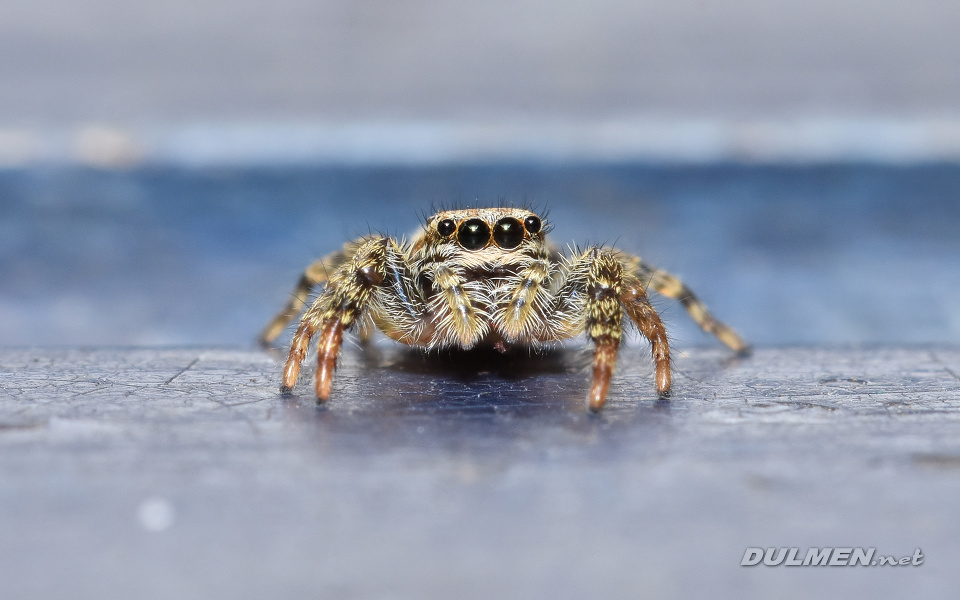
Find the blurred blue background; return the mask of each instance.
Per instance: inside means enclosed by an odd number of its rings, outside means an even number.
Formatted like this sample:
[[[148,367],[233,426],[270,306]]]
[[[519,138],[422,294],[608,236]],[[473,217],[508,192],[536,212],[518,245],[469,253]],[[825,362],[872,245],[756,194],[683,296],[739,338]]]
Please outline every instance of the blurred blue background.
[[[123,173],[74,168],[37,169],[0,174],[0,315],[0,338],[7,344],[247,344],[285,300],[305,264],[354,236],[378,230],[399,236],[414,231],[424,210],[449,201],[492,205],[502,200],[547,207],[557,243],[607,242],[635,253],[683,277],[720,317],[733,324],[755,344],[960,341],[960,235],[960,167],[953,165],[905,166],[565,165],[548,166],[348,167],[287,167],[220,169],[145,168]],[[680,347],[712,342],[693,328],[676,302],[657,302]]]
[[[408,235],[431,205],[521,203],[549,207],[556,243],[611,242],[683,277],[717,314],[756,344],[960,342],[960,36],[960,5],[933,0],[872,2],[674,1],[529,2],[235,1],[127,3],[116,0],[41,0],[31,3],[0,2],[0,317],[0,344],[247,344],[285,299],[303,266],[354,236],[375,230]],[[709,344],[673,302],[658,302],[679,346]]]

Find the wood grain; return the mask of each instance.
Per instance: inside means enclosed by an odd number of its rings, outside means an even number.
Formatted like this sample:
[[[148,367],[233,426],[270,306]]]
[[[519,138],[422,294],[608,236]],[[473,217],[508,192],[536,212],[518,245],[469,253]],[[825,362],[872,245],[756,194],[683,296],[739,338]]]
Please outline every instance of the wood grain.
[[[637,344],[622,350],[604,412],[588,415],[582,404],[589,383],[590,353],[578,348],[541,357],[483,355],[426,357],[377,342],[364,351],[346,347],[327,406],[316,408],[309,384],[288,399],[279,396],[280,357],[245,348],[0,349],[0,586],[5,597],[151,598],[355,596],[440,598],[523,597],[805,597],[845,594],[879,598],[916,593],[947,598],[957,587],[960,552],[960,347],[759,348],[750,358],[736,359],[723,349],[676,349],[672,400],[657,401],[651,360]],[[921,548],[926,560],[920,567],[739,567],[746,547],[826,547],[875,547],[879,555],[908,555]]]

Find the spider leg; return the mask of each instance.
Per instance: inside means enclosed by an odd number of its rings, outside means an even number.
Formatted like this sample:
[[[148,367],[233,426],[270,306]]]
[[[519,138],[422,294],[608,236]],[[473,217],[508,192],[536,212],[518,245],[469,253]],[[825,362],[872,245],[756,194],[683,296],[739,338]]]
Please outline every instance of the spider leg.
[[[744,340],[729,326],[717,320],[709,311],[704,303],[680,280],[676,276],[645,263],[639,257],[631,256],[624,259],[629,271],[635,274],[640,281],[662,295],[678,300],[684,307],[693,320],[706,332],[712,334],[728,347],[740,354],[747,354],[751,350]]]
[[[292,340],[289,355],[284,368],[281,389],[281,393],[289,393],[294,387],[312,337],[320,331],[318,347],[318,367],[315,379],[315,386],[318,402],[323,402],[329,398],[333,373],[344,332],[360,321],[375,290],[383,283],[387,273],[387,249],[391,244],[389,238],[375,238],[360,242],[355,252],[334,271],[323,291],[304,315]]]
[[[419,284],[417,273],[408,256],[400,247],[391,242],[386,248],[385,262],[386,276],[383,284],[376,289],[370,301],[370,314],[375,325],[387,336],[399,342],[410,345],[423,347],[431,344],[436,333],[435,325],[429,305]]]
[[[623,264],[610,252],[594,247],[563,263],[560,268],[561,279],[542,316],[546,325],[541,340],[561,340],[583,331],[594,344],[593,376],[586,404],[591,412],[598,412],[604,404],[616,362],[618,350],[622,336],[622,311],[620,298],[623,287]]]
[[[263,347],[268,347],[281,334],[288,324],[302,312],[311,291],[327,281],[329,274],[334,273],[356,250],[357,241],[348,243],[342,250],[330,254],[310,264],[305,270],[294,289],[288,302],[263,329],[258,338],[259,344]]]
[[[650,341],[656,368],[656,380],[658,392],[662,397],[669,395],[671,380],[669,347],[665,328],[655,309],[650,305],[641,282],[630,273],[630,264],[618,253],[594,247],[565,262],[560,268],[561,278],[542,316],[549,339],[558,340],[574,336],[582,330],[594,344],[593,375],[587,401],[588,409],[595,412],[603,408],[615,366],[623,329],[622,318],[624,312],[638,327],[642,335]]]
[[[623,289],[620,300],[627,314],[638,327],[642,335],[650,341],[653,358],[656,366],[656,382],[658,393],[661,397],[667,397],[670,391],[671,381],[670,356],[666,330],[658,314],[649,301],[641,283],[633,277],[628,277],[624,283]]]
[[[594,344],[593,377],[587,401],[589,410],[593,412],[599,411],[605,403],[610,381],[616,362],[618,350],[622,335],[622,311],[619,298],[621,294],[623,274],[622,265],[611,253],[594,248],[587,253],[589,264],[585,281],[586,303],[586,314],[585,331]]]

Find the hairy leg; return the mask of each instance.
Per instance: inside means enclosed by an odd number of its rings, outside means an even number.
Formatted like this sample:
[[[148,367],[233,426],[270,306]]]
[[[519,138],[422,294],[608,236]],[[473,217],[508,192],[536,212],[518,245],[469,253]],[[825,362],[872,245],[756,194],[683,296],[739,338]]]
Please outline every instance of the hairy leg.
[[[620,302],[623,280],[623,265],[611,252],[592,247],[566,262],[560,267],[558,284],[541,316],[546,324],[541,341],[565,339],[583,332],[594,344],[593,375],[587,399],[588,409],[594,412],[599,411],[604,405],[615,365],[622,334],[622,310]]]
[[[342,250],[330,254],[314,262],[307,267],[294,289],[288,302],[271,320],[260,333],[258,340],[261,346],[268,347],[283,331],[289,323],[303,311],[310,293],[316,288],[327,281],[330,274],[334,273],[356,250],[359,240],[348,243]]]
[[[375,289],[382,284],[386,275],[386,249],[390,242],[387,238],[377,238],[361,242],[355,252],[332,273],[324,290],[304,315],[293,338],[288,358],[283,371],[281,393],[289,393],[294,387],[311,339],[317,332],[321,332],[318,347],[318,368],[315,381],[317,400],[321,403],[329,398],[333,372],[344,332],[356,323],[363,314]]]
[[[665,328],[659,316],[648,300],[641,282],[631,274],[631,264],[620,253],[591,248],[567,261],[560,267],[559,282],[546,305],[546,309],[541,316],[546,324],[547,337],[541,341],[566,339],[582,331],[594,342],[593,378],[587,401],[589,410],[596,412],[604,405],[615,365],[623,328],[622,323],[623,311],[637,325],[642,335],[649,340],[656,367],[656,385],[661,398],[669,395],[671,384],[670,351]]]
[[[744,354],[749,352],[749,347],[739,335],[730,327],[716,319],[709,311],[706,306],[683,282],[673,275],[643,262],[639,257],[630,256],[623,259],[629,270],[643,283],[663,295],[680,301],[693,320],[705,331],[715,336],[724,344],[736,352]]]
[[[611,253],[594,249],[590,253],[591,262],[586,282],[587,304],[587,316],[585,327],[588,337],[595,343],[593,379],[588,397],[588,408],[594,412],[599,411],[604,404],[616,361],[618,350],[622,335],[620,296],[622,287],[622,265]]]
[[[669,395],[671,384],[670,356],[666,330],[658,314],[649,302],[642,284],[634,278],[628,277],[624,284],[620,299],[625,311],[631,319],[638,327],[642,335],[650,341],[653,358],[656,366],[656,382],[658,393],[662,398]]]

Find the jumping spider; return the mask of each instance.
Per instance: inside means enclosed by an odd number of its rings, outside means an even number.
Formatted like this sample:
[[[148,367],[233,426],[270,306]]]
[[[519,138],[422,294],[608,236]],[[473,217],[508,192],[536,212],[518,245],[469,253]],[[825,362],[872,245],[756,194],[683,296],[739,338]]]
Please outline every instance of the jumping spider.
[[[586,405],[595,412],[604,405],[624,326],[624,313],[651,343],[659,396],[669,396],[671,375],[667,334],[659,315],[647,300],[646,287],[681,302],[700,327],[740,354],[747,351],[747,345],[732,329],[713,318],[701,301],[676,277],[644,263],[639,257],[596,246],[564,256],[545,239],[550,227],[535,213],[521,208],[485,208],[442,211],[427,220],[423,230],[409,243],[379,236],[360,238],[307,267],[287,304],[263,330],[259,341],[268,346],[303,309],[311,290],[325,283],[323,290],[304,314],[294,335],[283,373],[281,392],[288,395],[294,387],[312,336],[319,335],[315,388],[318,403],[328,400],[337,357],[345,330],[357,330],[364,339],[373,325],[398,342],[426,349],[454,347],[468,349],[487,344],[505,353],[512,346],[538,347],[585,333],[594,344],[593,377]]]

